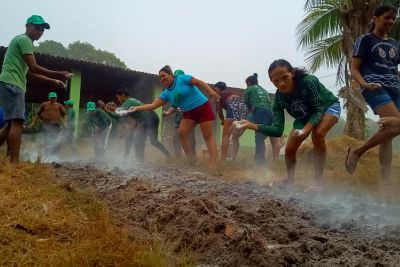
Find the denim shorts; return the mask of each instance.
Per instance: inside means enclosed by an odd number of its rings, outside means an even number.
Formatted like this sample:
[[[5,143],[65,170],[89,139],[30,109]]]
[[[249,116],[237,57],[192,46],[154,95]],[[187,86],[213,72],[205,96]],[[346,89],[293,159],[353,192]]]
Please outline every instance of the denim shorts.
[[[330,106],[329,106],[325,112],[325,114],[329,114],[338,118],[339,119],[340,119],[341,113],[341,107],[339,102],[336,102],[334,103]]]
[[[376,110],[380,107],[389,103],[393,102],[399,111],[400,109],[400,88],[384,87],[380,88],[382,89],[373,90],[363,89],[362,92],[361,92],[365,100],[374,112],[376,114]]]
[[[0,104],[3,109],[4,121],[8,121],[16,119],[25,120],[25,92],[17,86],[6,83],[0,81]]]

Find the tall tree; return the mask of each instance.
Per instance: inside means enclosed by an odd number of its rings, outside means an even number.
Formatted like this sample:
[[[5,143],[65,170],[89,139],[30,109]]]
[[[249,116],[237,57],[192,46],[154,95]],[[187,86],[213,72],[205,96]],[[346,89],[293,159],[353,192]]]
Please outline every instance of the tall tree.
[[[343,133],[359,139],[365,139],[365,113],[367,108],[358,89],[359,87],[351,78],[348,71],[352,60],[352,50],[355,38],[367,32],[373,15],[373,11],[380,3],[389,3],[398,7],[400,4],[400,0],[389,0],[385,1],[373,0],[306,0],[305,7],[306,14],[304,19],[299,24],[296,30],[298,47],[306,51],[306,60],[312,72],[324,67],[333,67],[337,68],[337,82],[343,86],[339,94],[345,101],[345,106],[347,113],[346,125]],[[395,37],[400,37],[400,24],[397,20],[392,34]]]
[[[60,43],[55,41],[44,41],[39,44],[35,49],[36,52],[44,53],[59,56],[75,59],[88,61],[90,62],[104,64],[122,68],[127,68],[126,64],[122,61],[113,53],[103,50],[97,49],[91,44],[78,41],[69,44],[67,48]]]
[[[45,54],[49,54],[57,56],[66,57],[68,56],[68,52],[67,48],[64,47],[62,43],[51,40],[47,40],[42,42],[36,47],[35,48],[35,52],[43,53]]]

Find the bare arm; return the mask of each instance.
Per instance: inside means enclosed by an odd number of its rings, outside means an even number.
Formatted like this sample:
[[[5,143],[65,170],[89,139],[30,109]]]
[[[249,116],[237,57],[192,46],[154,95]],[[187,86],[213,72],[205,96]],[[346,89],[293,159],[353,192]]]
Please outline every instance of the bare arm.
[[[208,84],[200,80],[193,77],[191,80],[190,84],[198,87],[204,90],[212,97],[215,102],[219,102],[220,98],[219,94],[212,89]]]
[[[30,127],[33,127],[36,123],[38,119],[41,119],[41,113],[43,112],[44,104],[43,102],[39,107],[37,111],[35,116],[34,117],[30,125]]]
[[[60,80],[52,79],[40,74],[34,73],[28,70],[27,77],[29,81],[40,82],[50,83],[54,85],[55,86],[65,88],[65,84],[61,81]]]
[[[153,102],[154,103],[149,104],[145,104],[141,106],[138,106],[129,108],[129,111],[133,112],[142,111],[150,111],[162,106],[165,102],[165,101],[160,98],[156,98]]]
[[[63,124],[65,127],[66,129],[67,127],[67,113],[64,107],[64,105],[63,107],[60,103],[59,105],[61,114],[62,114],[63,120]]]
[[[165,117],[166,117],[172,114],[175,110],[173,107],[168,107],[170,108],[166,111],[163,111],[162,115]]]
[[[72,74],[66,71],[52,71],[40,66],[36,63],[36,60],[33,54],[27,54],[25,55],[24,56],[24,60],[27,65],[28,65],[30,73],[34,73],[46,76],[53,79],[60,80],[64,80],[69,79],[72,75]]]
[[[373,83],[368,83],[362,76],[360,71],[362,62],[362,58],[358,57],[353,57],[352,63],[351,66],[351,73],[353,78],[355,79],[357,83],[359,83],[361,87],[371,90],[373,90],[377,89],[381,87],[379,84]]]
[[[223,111],[220,103],[217,103],[216,106],[218,115],[221,121],[221,123],[224,123],[225,118],[224,117]]]

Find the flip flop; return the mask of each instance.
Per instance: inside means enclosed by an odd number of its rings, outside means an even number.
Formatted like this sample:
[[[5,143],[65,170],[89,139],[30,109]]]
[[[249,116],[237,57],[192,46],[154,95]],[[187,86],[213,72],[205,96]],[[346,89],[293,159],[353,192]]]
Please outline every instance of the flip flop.
[[[349,174],[353,174],[356,168],[356,165],[352,164],[349,163],[349,157],[351,149],[352,148],[348,148],[347,151],[346,160],[345,158],[345,163],[346,169]]]

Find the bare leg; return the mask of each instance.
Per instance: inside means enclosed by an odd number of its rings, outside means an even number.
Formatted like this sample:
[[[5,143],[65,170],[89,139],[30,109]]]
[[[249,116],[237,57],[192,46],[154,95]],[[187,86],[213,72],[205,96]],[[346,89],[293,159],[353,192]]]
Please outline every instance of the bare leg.
[[[213,135],[212,125],[212,121],[207,121],[199,124],[205,141],[208,149],[211,160],[211,162],[210,166],[212,167],[216,166],[217,162],[217,149],[215,141]],[[187,143],[190,145],[190,142]]]
[[[221,148],[221,156],[220,160],[223,161],[225,161],[226,160],[229,147],[229,140],[232,133],[233,125],[233,121],[230,119],[226,119],[223,126],[223,130]]]
[[[239,138],[243,135],[244,131],[245,130],[241,129],[233,128],[232,133],[232,160],[235,161],[236,161],[239,148],[240,144],[239,142]]]
[[[1,147],[8,138],[11,126],[11,123],[8,123],[7,125],[0,130],[0,145]]]
[[[350,150],[347,157],[346,162],[346,167],[349,173],[353,173],[361,156],[367,151],[378,144],[382,146],[379,153],[381,166],[381,172],[382,178],[388,178],[390,175],[392,154],[391,143],[394,134],[393,129],[387,128],[389,129],[384,129],[377,132],[361,146],[357,148]],[[381,118],[386,117],[395,117],[400,118],[400,113],[392,102],[387,104],[382,106],[377,109],[377,113]]]
[[[270,141],[272,149],[272,152],[273,162],[277,162],[279,158],[280,150],[281,149],[280,138],[274,137],[270,137]]]
[[[323,176],[323,173],[326,161],[327,151],[325,140],[326,135],[339,120],[334,116],[329,114],[325,114],[320,122],[317,127],[313,129],[312,136],[312,140],[314,147],[314,157],[315,177],[317,180],[321,180]]]
[[[184,151],[190,162],[191,163],[193,163],[195,159],[194,160],[194,155],[192,149],[192,145],[190,141],[189,135],[192,130],[193,132],[194,126],[195,128],[196,123],[195,121],[186,119],[182,119],[182,120],[179,127],[179,134],[182,147]]]
[[[9,120],[10,126],[9,134],[8,138],[8,142],[10,150],[10,162],[13,163],[18,163],[19,161],[19,157],[21,142],[23,124],[23,120],[11,120],[10,122]]]
[[[296,156],[298,149],[302,143],[307,137],[299,137],[294,135],[294,131],[292,130],[289,137],[288,142],[285,149],[285,160],[287,172],[287,180],[284,182],[293,182],[295,175],[295,169],[296,163],[297,161]]]

